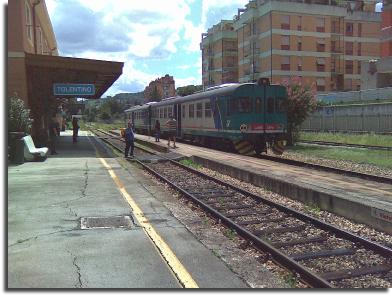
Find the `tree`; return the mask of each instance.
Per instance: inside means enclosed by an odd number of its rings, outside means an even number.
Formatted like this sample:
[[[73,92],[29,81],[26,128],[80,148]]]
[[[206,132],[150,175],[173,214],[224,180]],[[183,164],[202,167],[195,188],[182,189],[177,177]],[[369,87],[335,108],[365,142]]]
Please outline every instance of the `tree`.
[[[187,85],[189,86],[179,87],[176,90],[176,91],[179,96],[184,96],[189,95],[202,90],[202,85]]]
[[[25,108],[23,100],[16,97],[9,97],[8,122],[8,132],[23,132],[28,133],[31,127],[32,121],[29,116],[30,116],[30,109]]]
[[[286,86],[288,97],[288,146],[293,145],[298,138],[300,126],[309,115],[315,111],[317,107],[316,92],[315,84],[309,85],[303,85],[299,77],[295,77],[287,81],[283,81],[282,85]]]

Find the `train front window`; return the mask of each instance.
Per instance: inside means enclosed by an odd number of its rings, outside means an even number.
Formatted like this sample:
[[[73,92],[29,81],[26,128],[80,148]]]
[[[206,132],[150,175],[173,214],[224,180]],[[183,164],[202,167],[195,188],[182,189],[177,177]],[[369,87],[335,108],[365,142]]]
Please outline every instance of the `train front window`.
[[[269,97],[267,100],[267,113],[271,114],[274,113],[274,99],[273,97]]]
[[[250,113],[252,108],[251,99],[250,97],[242,97],[238,98],[238,112],[241,113]]]
[[[262,107],[262,98],[260,97],[256,97],[255,100],[255,109],[256,113],[262,113],[263,108]]]
[[[275,112],[280,113],[285,113],[287,110],[287,101],[282,97],[277,97],[275,100]]]

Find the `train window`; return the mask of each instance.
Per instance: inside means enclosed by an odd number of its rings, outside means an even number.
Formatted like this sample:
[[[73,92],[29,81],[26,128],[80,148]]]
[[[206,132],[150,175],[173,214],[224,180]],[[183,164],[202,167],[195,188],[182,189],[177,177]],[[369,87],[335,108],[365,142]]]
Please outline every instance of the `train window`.
[[[251,112],[252,106],[251,102],[251,98],[249,97],[242,97],[238,98],[238,112],[241,113],[247,113]]]
[[[163,108],[160,108],[159,110],[160,116],[160,118],[163,118],[163,114],[164,116],[163,112]]]
[[[202,118],[202,113],[203,109],[202,107],[202,103],[197,103],[196,106],[196,117],[198,118]]]
[[[181,110],[182,114],[182,118],[185,118],[185,114],[186,116],[185,111],[185,105],[182,105],[182,109]]]
[[[256,113],[262,113],[263,108],[262,107],[262,98],[260,97],[256,97],[255,102],[255,109]]]
[[[274,99],[273,97],[269,97],[267,100],[267,112],[270,114],[274,113]]]
[[[206,118],[210,118],[211,116],[211,103],[209,102],[205,102],[205,116]]]
[[[189,107],[189,117],[192,118],[194,117],[194,104],[190,104]]]
[[[166,106],[164,109],[164,118],[167,118],[167,113],[168,111]]]
[[[275,100],[275,112],[283,113],[287,111],[287,101],[282,97],[277,97]]]
[[[171,117],[173,112],[172,111],[172,107],[168,107],[168,117],[170,118]]]

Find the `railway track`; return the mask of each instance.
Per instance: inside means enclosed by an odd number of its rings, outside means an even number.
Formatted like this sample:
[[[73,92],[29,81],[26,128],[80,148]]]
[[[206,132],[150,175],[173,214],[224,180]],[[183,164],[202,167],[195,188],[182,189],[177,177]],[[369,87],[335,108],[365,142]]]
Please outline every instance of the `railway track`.
[[[388,177],[365,173],[328,166],[310,163],[311,162],[306,162],[290,159],[280,157],[276,156],[262,154],[257,156],[250,156],[268,160],[275,162],[301,167],[305,167],[322,171],[331,172],[336,174],[349,176],[377,182],[381,183],[392,184],[392,178]],[[118,137],[118,133],[114,131],[107,132],[113,135]]]
[[[340,143],[336,142],[320,141],[309,141],[303,140],[298,142],[299,144],[303,143],[304,144],[308,144],[324,146],[346,147],[351,148],[362,148],[372,150],[377,150],[392,151],[392,147],[384,146],[368,145],[354,144]]]
[[[261,251],[269,253],[278,264],[290,270],[311,287],[320,288],[361,288],[365,287],[382,288],[392,287],[392,249],[335,227],[305,214],[281,205],[188,167],[162,156],[162,162],[146,164],[138,160],[140,151],[136,152],[136,160],[148,171],[194,202],[216,219],[224,224],[237,234],[251,243],[253,247]],[[119,136],[110,137],[109,133],[98,132],[103,140],[122,151]]]
[[[342,175],[350,176],[368,180],[377,182],[381,183],[392,184],[392,178],[375,175],[363,173],[355,171],[342,169],[323,165],[313,164],[308,162],[304,162],[296,160],[288,159],[280,157],[268,155],[260,155],[255,157],[259,158],[264,159],[272,161],[301,167],[305,167],[318,170],[330,172]]]

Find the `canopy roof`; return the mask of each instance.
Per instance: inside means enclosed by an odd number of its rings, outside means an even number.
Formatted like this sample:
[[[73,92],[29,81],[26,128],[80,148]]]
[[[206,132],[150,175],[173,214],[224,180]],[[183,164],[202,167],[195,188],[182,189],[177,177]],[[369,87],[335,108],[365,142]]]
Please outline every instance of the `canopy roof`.
[[[26,54],[26,60],[27,74],[30,78],[32,83],[30,86],[33,93],[37,90],[53,97],[53,83],[60,83],[83,84],[95,84],[95,95],[76,96],[91,99],[99,99],[118,78],[122,74],[123,62],[116,62],[97,60],[67,57],[44,55]]]

